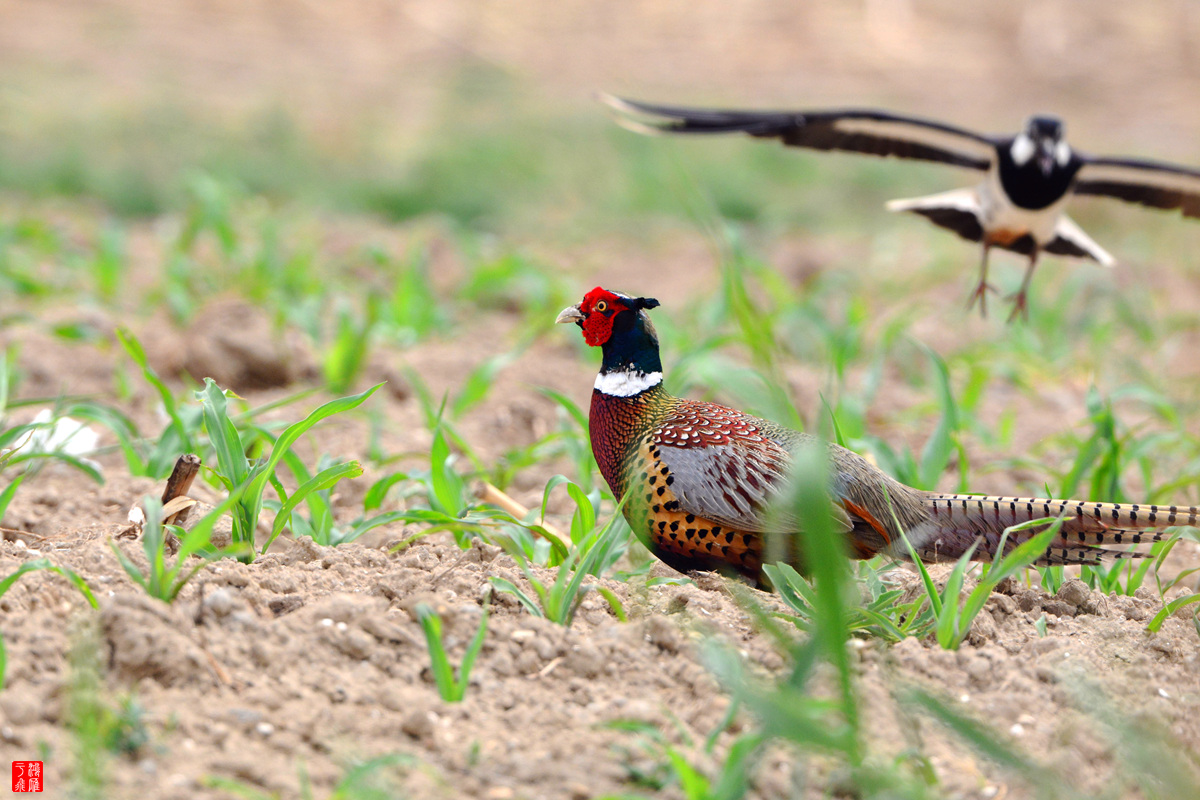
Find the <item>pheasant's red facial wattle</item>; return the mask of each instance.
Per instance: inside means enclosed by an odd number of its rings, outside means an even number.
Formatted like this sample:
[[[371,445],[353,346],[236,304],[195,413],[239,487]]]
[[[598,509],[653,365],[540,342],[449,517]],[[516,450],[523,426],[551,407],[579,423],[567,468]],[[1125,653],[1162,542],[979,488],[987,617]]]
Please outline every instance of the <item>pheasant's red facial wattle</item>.
[[[579,307],[583,317],[581,325],[586,343],[590,346],[601,346],[607,342],[612,333],[613,321],[617,313],[628,308],[624,297],[597,287],[586,294]]]

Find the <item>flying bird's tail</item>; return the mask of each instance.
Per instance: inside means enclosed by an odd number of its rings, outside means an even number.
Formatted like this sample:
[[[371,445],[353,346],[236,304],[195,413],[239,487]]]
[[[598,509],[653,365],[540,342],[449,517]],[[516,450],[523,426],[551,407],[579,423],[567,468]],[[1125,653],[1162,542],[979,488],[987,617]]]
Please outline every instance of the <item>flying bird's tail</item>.
[[[920,531],[915,531],[909,538],[919,543],[916,548],[922,560],[937,561],[955,560],[978,541],[977,557],[994,556],[1005,528],[1036,519],[1065,517],[1059,533],[1035,565],[1098,564],[1107,560],[1145,557],[1146,553],[1109,549],[1113,546],[1148,544],[1162,540],[1169,528],[1179,526],[1195,527],[1200,519],[1200,511],[1197,507],[1106,503],[1081,501],[931,493],[924,500],[930,518]],[[1010,533],[1005,549],[1010,549],[1038,534],[1037,528]]]

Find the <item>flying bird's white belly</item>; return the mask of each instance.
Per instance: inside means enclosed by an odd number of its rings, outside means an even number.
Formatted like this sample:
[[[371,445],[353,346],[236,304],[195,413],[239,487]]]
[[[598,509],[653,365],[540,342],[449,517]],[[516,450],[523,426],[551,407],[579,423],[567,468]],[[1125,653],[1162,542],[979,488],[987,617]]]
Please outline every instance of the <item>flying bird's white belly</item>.
[[[1041,248],[1050,243],[1056,237],[1056,229],[1067,198],[1066,194],[1056,202],[1044,208],[1035,210],[1021,208],[1010,201],[1001,186],[998,169],[993,168],[978,189],[980,204],[981,223],[987,239],[990,243],[1003,246],[1009,244],[1028,233]]]

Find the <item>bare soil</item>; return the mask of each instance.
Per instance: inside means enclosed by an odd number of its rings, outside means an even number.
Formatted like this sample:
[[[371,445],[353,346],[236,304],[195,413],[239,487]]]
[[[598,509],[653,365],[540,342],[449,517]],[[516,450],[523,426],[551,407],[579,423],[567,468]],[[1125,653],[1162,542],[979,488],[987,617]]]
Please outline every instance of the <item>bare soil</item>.
[[[441,610],[455,663],[478,623],[489,575],[529,587],[511,558],[488,545],[461,551],[447,535],[432,535],[395,554],[388,548],[415,531],[384,527],[357,543],[325,549],[305,540],[283,540],[250,566],[226,560],[204,570],[171,607],[149,598],[125,576],[110,548],[132,502],[159,489],[147,479],[129,477],[120,458],[102,456],[107,482],[97,487],[64,468],[47,469],[23,486],[4,521],[13,530],[0,545],[0,574],[41,555],[79,572],[97,592],[102,608],[92,613],[63,578],[32,573],[0,600],[10,668],[0,702],[0,760],[19,759],[48,748],[47,785],[61,789],[71,783],[73,737],[69,727],[73,651],[91,655],[112,698],[134,697],[144,710],[149,743],[108,763],[111,796],[226,797],[227,791],[207,786],[215,775],[287,797],[299,796],[302,764],[318,792],[330,790],[354,760],[398,752],[412,758],[395,775],[396,791],[410,797],[581,798],[633,790],[629,776],[649,764],[635,735],[606,726],[616,720],[642,720],[662,730],[703,765],[711,760],[694,746],[719,724],[729,701],[703,664],[701,643],[709,636],[732,645],[768,674],[785,668],[785,660],[718,580],[680,586],[605,581],[632,617],[621,623],[596,593],[585,601],[571,629],[533,618],[506,595],[494,596],[488,636],[463,704],[443,703],[432,683],[424,637],[412,609],[423,600]],[[1161,603],[1148,589],[1133,597],[1100,597],[1075,580],[1056,597],[1014,582],[992,597],[961,652],[945,652],[929,641],[857,642],[854,650],[872,749],[884,759],[920,746],[950,797],[1023,797],[1030,790],[928,721],[899,706],[891,693],[913,682],[957,701],[1045,762],[1087,764],[1075,777],[1086,790],[1104,787],[1124,759],[1096,725],[1098,703],[1166,730],[1166,739],[1187,752],[1200,746],[1200,640],[1189,617],[1171,618],[1157,635],[1144,628]],[[487,459],[542,435],[554,411],[534,389],[548,384],[584,401],[592,371],[569,344],[547,340],[537,344],[501,375],[492,397],[462,421],[462,430]],[[116,350],[65,344],[30,325],[9,327],[7,342],[18,343],[29,395],[54,393],[65,374],[78,389],[112,398]],[[462,336],[388,355],[367,379],[388,376],[387,360],[405,360],[439,386],[453,387],[484,356],[471,337],[507,330],[506,314],[490,314],[468,326]],[[389,452],[422,452],[429,444],[414,398],[400,388],[379,397],[387,422],[380,444]],[[368,423],[361,417],[314,430],[306,459],[320,452],[363,458],[369,442]],[[793,788],[790,753],[773,750],[759,772],[754,797],[787,797]],[[530,469],[512,492],[532,506],[555,464]],[[334,495],[339,513],[351,518],[372,473]],[[239,348],[223,351],[221,366],[235,375],[264,358]],[[211,350],[228,332],[220,327],[194,330],[185,352]],[[152,396],[138,388],[125,408],[153,431]],[[150,322],[140,331],[147,341],[174,341],[169,328]],[[242,390],[252,406],[283,395],[290,389]],[[718,741],[721,749],[751,720],[742,713]],[[282,349],[280,358],[303,375],[303,351]],[[1200,547],[1183,542],[1177,563],[1194,564]],[[220,497],[199,480],[192,494],[209,504]],[[137,542],[121,541],[120,547],[141,565],[144,560]],[[1011,473],[985,489],[1020,485]],[[911,586],[915,575],[900,569],[891,579]],[[165,357],[157,365],[167,373],[183,364]],[[1082,390],[1063,403],[1079,414]],[[255,329],[254,311],[245,310],[240,324]],[[778,598],[759,593],[759,603],[778,608]],[[807,790],[819,797],[828,775]],[[1047,634],[1041,638],[1034,623],[1044,616]]]
[[[529,587],[510,558],[483,544],[464,551],[437,535],[393,555],[386,551],[397,530],[376,546],[319,547],[306,540],[289,542],[250,565],[224,561],[204,571],[172,607],[149,598],[129,582],[108,547],[130,498],[153,488],[145,481],[114,476],[104,487],[83,488],[65,476],[46,476],[24,498],[25,514],[45,514],[36,529],[58,532],[0,544],[0,571],[7,573],[22,561],[44,555],[83,574],[100,597],[100,613],[90,613],[63,579],[42,572],[30,575],[0,601],[10,662],[0,732],[5,760],[23,758],[48,745],[47,786],[68,786],[70,651],[93,636],[105,686],[117,697],[132,694],[145,710],[150,743],[110,763],[111,797],[224,797],[225,792],[201,787],[210,776],[228,777],[288,797],[297,796],[301,761],[316,787],[331,788],[351,760],[398,752],[412,756],[400,782],[405,797],[582,798],[629,790],[630,767],[620,754],[637,748],[633,735],[604,727],[617,720],[637,720],[698,742],[718,725],[729,702],[699,658],[702,637],[728,642],[769,673],[784,668],[784,660],[720,584],[652,587],[604,580],[632,615],[621,623],[595,593],[585,601],[571,629],[532,617],[506,595],[494,596],[488,635],[463,704],[444,704],[432,684],[424,639],[412,612],[416,602],[429,602],[441,612],[455,661],[478,624],[489,575]],[[1104,787],[1120,759],[1096,728],[1097,698],[1123,713],[1169,730],[1168,739],[1189,750],[1200,741],[1200,694],[1194,677],[1200,664],[1200,641],[1189,619],[1172,619],[1154,636],[1143,627],[1160,604],[1148,590],[1133,597],[1101,597],[1075,581],[1054,597],[1015,583],[990,599],[965,647],[956,654],[912,638],[892,647],[864,640],[854,650],[872,747],[884,758],[921,743],[949,796],[987,798],[1028,791],[931,724],[899,709],[890,692],[912,682],[953,698],[1045,761],[1088,765],[1077,777],[1084,790]],[[784,753],[762,768],[754,796],[787,797],[791,780]],[[1047,636],[1039,637],[1033,622],[1045,615]],[[122,548],[140,563],[140,550],[127,543]],[[740,717],[722,743],[748,722]],[[771,608],[778,600],[761,594],[758,601]]]

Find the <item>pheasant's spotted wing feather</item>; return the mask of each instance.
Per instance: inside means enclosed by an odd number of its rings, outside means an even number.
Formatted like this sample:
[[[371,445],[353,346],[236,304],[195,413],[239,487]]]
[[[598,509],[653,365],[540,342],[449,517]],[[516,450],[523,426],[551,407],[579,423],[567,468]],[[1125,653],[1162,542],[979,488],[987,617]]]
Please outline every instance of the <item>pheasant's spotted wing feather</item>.
[[[722,444],[661,444],[660,457],[670,470],[674,480],[672,487],[682,509],[725,525],[743,530],[761,532],[765,530],[765,508],[776,498],[778,489],[785,477],[778,460],[768,448],[748,447],[735,441]]]
[[[765,533],[769,528],[767,509],[779,496],[792,462],[790,447],[795,444],[787,440],[770,423],[716,404],[684,403],[653,431],[653,440],[659,457],[671,472],[671,487],[682,510],[740,530]],[[775,521],[790,531],[800,531],[800,522],[783,508]],[[840,507],[835,510],[836,523],[848,531],[852,526],[850,519]]]

